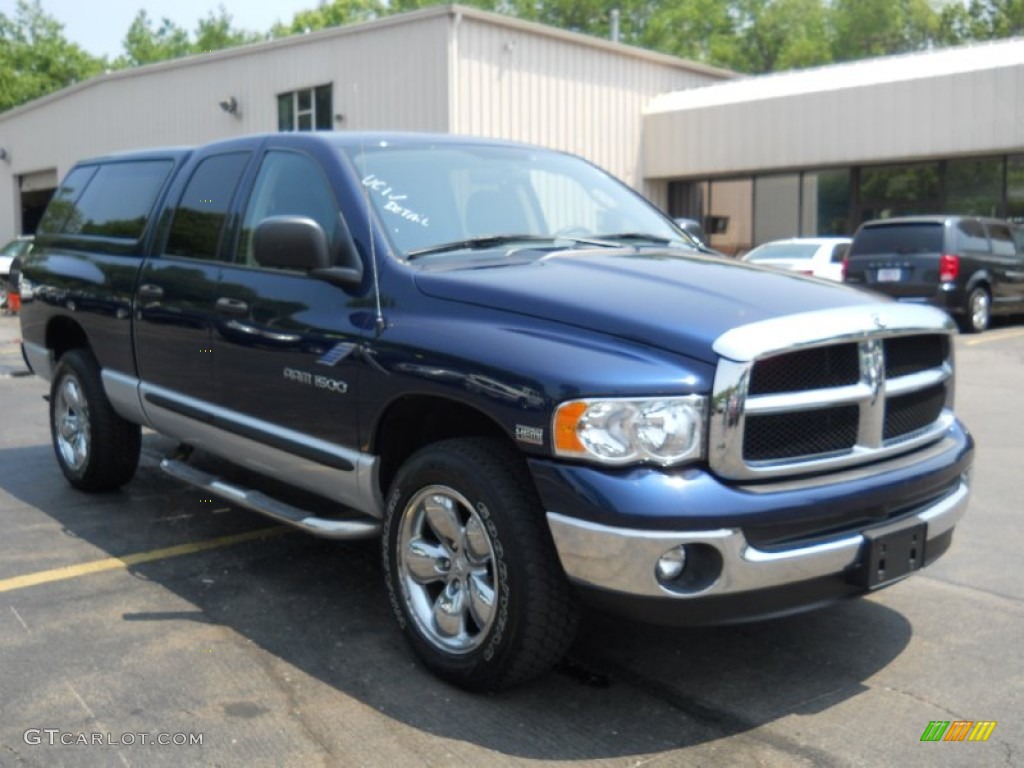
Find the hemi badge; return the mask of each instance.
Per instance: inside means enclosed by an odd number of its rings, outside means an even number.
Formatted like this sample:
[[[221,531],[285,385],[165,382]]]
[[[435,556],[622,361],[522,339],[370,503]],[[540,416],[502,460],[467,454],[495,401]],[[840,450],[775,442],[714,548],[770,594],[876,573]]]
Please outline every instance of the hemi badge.
[[[543,445],[544,436],[544,432],[543,428],[520,425],[516,425],[516,441],[537,445]]]

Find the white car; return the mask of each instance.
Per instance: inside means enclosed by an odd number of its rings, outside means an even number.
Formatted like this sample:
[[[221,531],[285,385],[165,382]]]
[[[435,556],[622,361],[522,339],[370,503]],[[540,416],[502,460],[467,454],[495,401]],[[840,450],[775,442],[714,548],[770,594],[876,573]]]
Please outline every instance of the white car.
[[[741,260],[841,282],[843,278],[843,262],[851,241],[848,237],[805,237],[772,241],[756,247],[743,256]]]

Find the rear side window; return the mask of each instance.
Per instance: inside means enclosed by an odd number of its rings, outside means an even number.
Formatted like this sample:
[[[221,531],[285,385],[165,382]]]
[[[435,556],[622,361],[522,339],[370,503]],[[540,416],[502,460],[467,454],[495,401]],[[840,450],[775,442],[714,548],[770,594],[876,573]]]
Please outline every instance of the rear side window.
[[[111,163],[99,167],[76,202],[70,206],[68,213],[59,230],[64,233],[90,235],[133,240],[141,236],[156,198],[173,165],[171,160],[147,160]]]
[[[990,248],[987,236],[981,223],[973,219],[963,219],[957,223],[956,229],[957,237],[957,248],[961,251],[976,251],[989,252]]]
[[[96,166],[75,167],[67,174],[60,187],[50,202],[37,228],[38,234],[57,233],[62,231],[65,223],[69,218],[74,210],[75,203],[97,170]]]
[[[988,224],[988,230],[991,241],[993,253],[1004,256],[1014,256],[1016,252],[1013,236],[1008,226],[999,224]]]
[[[211,260],[216,258],[224,221],[236,188],[250,156],[247,151],[213,156],[203,160],[193,173],[184,191],[176,209],[165,252],[172,255]]]
[[[850,255],[900,254],[921,253],[940,253],[943,249],[943,228],[942,223],[906,223],[865,227],[857,234],[850,250]]]
[[[846,256],[851,244],[843,242],[835,245],[832,252],[831,261],[833,263],[839,263],[843,261]]]

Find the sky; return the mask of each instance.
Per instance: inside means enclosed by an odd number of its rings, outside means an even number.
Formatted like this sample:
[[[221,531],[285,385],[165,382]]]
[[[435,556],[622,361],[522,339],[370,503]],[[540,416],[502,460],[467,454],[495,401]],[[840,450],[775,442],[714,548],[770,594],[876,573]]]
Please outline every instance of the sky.
[[[165,17],[192,33],[198,21],[223,6],[232,19],[233,27],[266,33],[276,21],[290,22],[297,11],[315,8],[320,0],[41,0],[41,5],[46,13],[64,24],[64,36],[93,55],[105,55],[113,59],[122,53],[121,42],[138,11],[144,9],[152,21],[154,27],[158,27],[161,19]],[[0,0],[0,13],[12,18],[16,10],[16,0]]]

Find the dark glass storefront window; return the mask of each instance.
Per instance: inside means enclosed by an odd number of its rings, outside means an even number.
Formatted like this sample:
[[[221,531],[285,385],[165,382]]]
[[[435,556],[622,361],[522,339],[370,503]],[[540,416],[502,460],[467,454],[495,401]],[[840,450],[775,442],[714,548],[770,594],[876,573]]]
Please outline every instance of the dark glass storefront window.
[[[850,172],[848,168],[803,173],[801,234],[807,236],[845,235],[850,233],[849,215],[850,207]]]
[[[1002,157],[990,157],[986,158],[969,158],[949,160],[946,169],[946,213],[998,217],[1002,215],[1002,188],[1004,172],[1004,166]]]
[[[861,168],[859,195],[861,212],[860,220],[939,212],[943,208],[940,166],[938,162],[867,167]]]
[[[1006,176],[1006,218],[1024,225],[1024,155],[1015,155],[1009,157],[1007,161]]]

